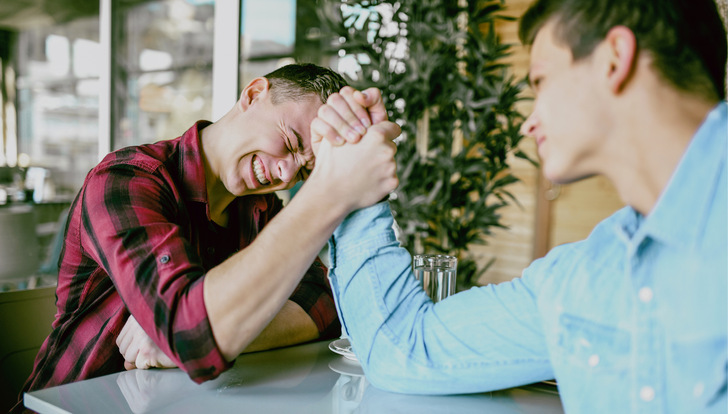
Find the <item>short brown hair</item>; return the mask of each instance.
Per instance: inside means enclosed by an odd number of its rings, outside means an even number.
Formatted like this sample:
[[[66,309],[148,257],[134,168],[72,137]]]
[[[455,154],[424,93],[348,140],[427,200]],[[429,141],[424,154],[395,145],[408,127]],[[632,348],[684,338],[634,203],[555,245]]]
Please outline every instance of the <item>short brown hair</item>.
[[[297,63],[287,65],[273,71],[265,76],[270,83],[271,97],[272,103],[275,104],[286,101],[298,101],[306,98],[312,95],[318,96],[322,103],[326,103],[327,99],[332,93],[340,91],[347,83],[341,75],[330,69],[309,63]]]
[[[620,25],[628,27],[636,36],[638,49],[649,51],[654,57],[654,67],[666,80],[680,90],[710,99],[725,99],[725,89],[727,42],[725,28],[713,0],[537,0],[525,13],[520,21],[519,36],[524,45],[530,45],[541,28],[548,22],[556,21],[555,37],[558,41],[569,46],[575,61],[590,55],[598,43],[602,41],[612,27]]]

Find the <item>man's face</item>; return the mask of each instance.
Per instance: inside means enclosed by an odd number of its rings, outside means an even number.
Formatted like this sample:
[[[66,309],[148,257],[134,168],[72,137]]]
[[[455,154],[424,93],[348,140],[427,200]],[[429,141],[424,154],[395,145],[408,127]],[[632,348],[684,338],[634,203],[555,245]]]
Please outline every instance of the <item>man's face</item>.
[[[229,192],[236,196],[267,193],[290,188],[297,182],[306,178],[314,166],[315,161],[310,142],[310,125],[322,103],[314,94],[310,99],[294,102],[289,101],[272,104],[268,90],[256,98],[245,110],[242,117],[239,145],[230,149],[229,154],[220,174],[220,178]]]
[[[599,164],[600,152],[606,126],[602,111],[599,72],[591,56],[577,62],[573,61],[571,52],[567,46],[556,43],[553,37],[553,22],[547,24],[538,32],[531,49],[531,62],[529,76],[535,96],[533,111],[522,127],[522,133],[536,138],[539,154],[545,176],[552,181],[562,183],[575,181],[597,173]]]

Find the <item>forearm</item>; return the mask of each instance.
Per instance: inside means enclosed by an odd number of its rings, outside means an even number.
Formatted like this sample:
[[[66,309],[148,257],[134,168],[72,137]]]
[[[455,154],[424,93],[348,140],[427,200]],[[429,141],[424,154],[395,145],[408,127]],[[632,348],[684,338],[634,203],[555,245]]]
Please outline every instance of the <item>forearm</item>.
[[[262,331],[242,352],[251,352],[287,346],[310,341],[318,338],[319,334],[317,327],[308,314],[297,304],[289,300],[284,305],[280,311],[266,327]]]
[[[284,304],[283,308],[243,352],[251,352],[282,347],[313,340],[320,336],[317,327],[310,316],[296,303],[289,300]],[[169,358],[151,339],[141,327],[133,316],[130,316],[117,339],[116,343],[125,360],[125,369],[171,368],[177,367],[176,363]]]
[[[226,359],[232,360],[249,346],[259,347],[262,343],[252,344],[253,340],[258,337],[280,311],[334,229],[347,213],[345,207],[321,209],[320,201],[326,197],[314,186],[304,186],[291,203],[268,224],[251,245],[209,272],[205,277],[204,286],[205,305],[216,342]],[[313,323],[309,317],[307,323]],[[310,335],[303,335],[309,340]]]
[[[355,145],[346,145],[334,148],[326,141],[320,144],[316,154],[316,165],[306,183],[288,205],[258,235],[253,243],[207,273],[204,280],[204,300],[214,337],[220,351],[226,359],[231,360],[246,348],[279,311],[334,230],[350,211],[372,204],[394,189],[398,183],[394,161],[395,145],[390,141],[401,131],[395,123],[383,122],[370,128],[361,142]]]
[[[354,213],[335,231],[332,244],[334,265],[330,274],[332,286],[348,336],[369,380],[378,387],[399,392],[437,394],[487,391],[545,379],[552,375],[536,306],[522,281],[514,281],[509,288],[490,286],[462,292],[436,304],[431,302],[411,273],[411,256],[396,241],[391,228],[393,221],[386,202]]]

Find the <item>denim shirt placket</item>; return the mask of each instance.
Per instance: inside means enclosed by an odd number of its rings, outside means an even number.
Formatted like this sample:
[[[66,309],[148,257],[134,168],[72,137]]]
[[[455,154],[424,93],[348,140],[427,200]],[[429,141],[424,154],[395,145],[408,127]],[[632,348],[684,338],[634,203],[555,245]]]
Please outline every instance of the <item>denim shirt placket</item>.
[[[634,302],[633,310],[632,367],[643,367],[639,369],[633,369],[632,411],[642,413],[659,413],[664,412],[665,392],[665,379],[664,365],[659,361],[664,361],[664,334],[659,328],[656,312],[657,308],[654,296],[654,272],[641,269],[654,269],[646,262],[647,252],[658,247],[640,228],[631,238],[625,232],[620,236],[627,244],[625,265],[628,278],[632,283],[631,297]],[[660,252],[650,252],[654,255]]]

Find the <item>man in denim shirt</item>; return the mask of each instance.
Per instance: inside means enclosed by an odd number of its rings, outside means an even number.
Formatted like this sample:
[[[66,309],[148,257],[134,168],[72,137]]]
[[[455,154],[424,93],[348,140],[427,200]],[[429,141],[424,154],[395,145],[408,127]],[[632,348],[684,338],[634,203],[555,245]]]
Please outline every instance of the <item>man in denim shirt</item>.
[[[410,254],[399,245],[392,230],[393,219],[387,202],[352,213],[336,230],[330,242],[331,280],[343,326],[371,384],[395,392],[431,394],[484,392],[556,378],[565,410],[570,413],[693,413],[727,413],[728,242],[727,171],[728,110],[725,100],[726,33],[713,0],[538,0],[523,17],[520,30],[521,40],[531,46],[530,80],[536,96],[533,112],[523,125],[523,133],[535,137],[545,176],[554,182],[567,183],[598,174],[609,177],[627,206],[599,224],[585,241],[557,247],[511,282],[469,289],[433,305],[412,275]],[[350,108],[336,108],[345,120]]]

